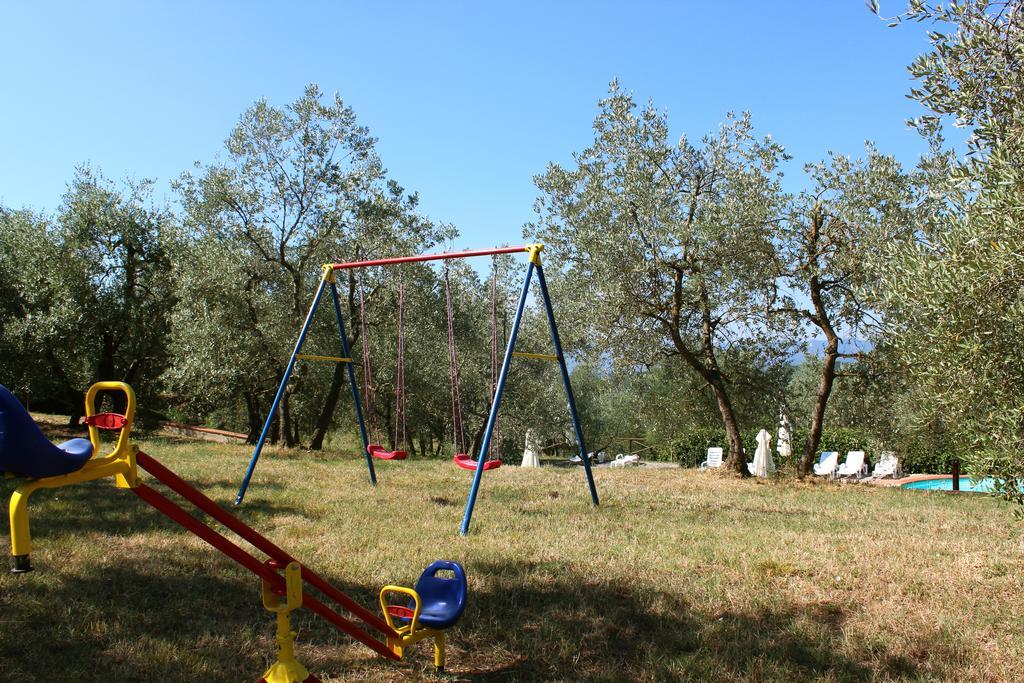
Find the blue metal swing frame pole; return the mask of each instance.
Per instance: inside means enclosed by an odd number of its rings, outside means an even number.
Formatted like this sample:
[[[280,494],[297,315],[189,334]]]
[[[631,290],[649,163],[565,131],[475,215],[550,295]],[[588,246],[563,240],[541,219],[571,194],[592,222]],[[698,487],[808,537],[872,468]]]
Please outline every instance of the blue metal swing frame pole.
[[[460,530],[461,535],[467,534],[481,481],[485,459],[487,454],[503,392],[528,294],[530,282],[534,271],[534,264],[531,257],[527,270],[503,361],[477,461],[473,481]]]
[[[579,454],[583,464],[593,504],[599,506],[599,500],[593,476],[590,460],[585,446],[583,434],[571,385],[569,372],[566,363],[542,266],[539,262],[536,267],[537,275],[546,312],[556,356],[559,364],[564,387],[579,449]]]
[[[556,357],[558,361],[571,417],[593,504],[600,505],[589,457],[586,450],[584,439],[568,371],[540,258],[539,248],[530,252],[530,258],[495,393],[477,460],[477,464],[460,531],[461,536],[467,534],[482,478],[483,466],[492,435],[526,302],[532,277],[535,269],[537,274]]]
[[[363,454],[366,460],[371,484],[375,487],[377,482],[373,460],[369,452],[369,437],[365,422],[352,362],[347,362],[347,369],[354,409],[356,413],[363,446]],[[330,277],[330,287],[338,328],[339,335],[344,357],[352,358],[347,338],[333,271],[324,277]]]
[[[257,442],[251,459],[234,503],[236,506],[242,503],[276,412],[281,401],[303,343],[311,326],[314,314],[327,284],[327,279],[321,279],[313,300],[304,322],[273,402],[268,413],[267,418]]]
[[[285,370],[282,380],[268,414],[234,503],[236,506],[242,503],[262,451],[267,436],[300,352],[325,289],[329,284],[344,357],[351,359],[350,351],[340,306],[333,269],[325,268],[324,275],[316,292]],[[359,426],[371,484],[376,486],[376,477],[373,463],[368,451],[368,435],[366,429],[352,363],[348,362],[347,372],[355,410]]]

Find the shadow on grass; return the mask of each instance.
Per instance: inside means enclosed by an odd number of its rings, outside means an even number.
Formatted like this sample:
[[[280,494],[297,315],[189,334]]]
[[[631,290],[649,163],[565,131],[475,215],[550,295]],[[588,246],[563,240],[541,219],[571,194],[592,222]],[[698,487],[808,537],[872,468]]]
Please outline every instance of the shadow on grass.
[[[242,570],[231,567],[204,551],[202,561],[171,568],[159,561],[131,561],[78,575],[44,576],[41,571],[17,577],[2,600],[6,636],[0,637],[0,659],[3,663],[5,680],[226,681],[254,680],[265,670],[276,651],[273,640],[273,616],[260,608],[257,579]],[[343,650],[334,646],[345,640],[320,628],[316,635],[315,665],[319,670],[344,671]],[[304,630],[299,652],[309,655],[309,639]],[[313,617],[303,613],[295,624],[306,627]]]
[[[484,681],[553,680],[802,680],[820,678],[851,681],[947,674],[935,666],[958,660],[949,642],[922,634],[904,634],[899,645],[874,647],[869,661],[847,655],[861,650],[846,643],[843,630],[848,608],[835,603],[769,604],[751,598],[741,610],[714,612],[688,598],[685,575],[663,590],[649,590],[639,582],[608,582],[559,561],[519,562],[511,549],[505,561],[466,561],[472,587],[466,614],[450,635],[449,669],[455,679]],[[254,680],[273,656],[272,619],[260,606],[256,579],[210,549],[193,552],[151,544],[133,556],[123,543],[96,567],[72,558],[67,569],[54,562],[26,576],[0,578],[0,659],[6,679],[147,681],[152,680]],[[43,493],[34,508],[33,530],[39,546],[48,538],[88,533],[99,543],[141,531],[182,530],[128,493],[99,482]],[[306,612],[295,619],[302,632],[298,655],[312,670],[360,679],[389,680],[427,676],[430,660],[422,645],[405,664],[386,662],[359,648],[360,658],[340,646],[351,641]],[[373,610],[378,586],[342,584],[337,587]],[[257,498],[242,508],[254,517],[292,511]],[[924,658],[933,665],[925,672],[919,667]],[[924,652],[917,660],[904,654]]]
[[[466,572],[484,578],[489,587],[472,594],[472,602],[452,638],[460,652],[451,656],[452,669],[473,680],[803,680],[821,678],[856,681],[892,676],[903,677],[920,674],[915,663],[897,655],[877,651],[871,664],[848,657],[843,651],[843,625],[848,615],[841,606],[829,603],[765,607],[749,610],[710,613],[682,596],[686,591],[643,591],[634,587],[599,582],[563,567],[523,563],[473,563]],[[504,662],[496,656],[493,667],[469,665],[465,662],[494,649],[496,644],[509,655]],[[942,643],[928,642],[928,648],[942,647]]]
[[[34,545],[49,536],[74,532],[122,535],[127,533],[160,529],[181,529],[176,524],[151,508],[128,490],[116,488],[109,478],[53,489],[40,489],[33,492],[28,504],[30,524]],[[255,497],[237,509],[225,501],[214,499],[221,507],[245,521],[265,518],[278,513],[290,512],[289,508],[275,504],[264,497]],[[218,524],[190,504],[145,474],[142,480],[196,517],[217,528]],[[13,492],[24,480],[12,479],[0,482],[0,499],[7,502]],[[203,481],[197,488],[209,496],[212,489],[233,486],[233,482],[224,481]],[[260,485],[265,490],[280,492],[284,487],[279,483],[265,482]],[[0,526],[9,536],[9,519],[4,513],[4,521]]]
[[[133,545],[133,534],[167,531],[170,538],[186,537],[186,531],[127,491],[114,488],[108,479],[58,489],[37,491],[29,504],[36,571],[22,575],[6,574],[6,560],[0,576],[0,680],[234,681],[256,679],[274,657],[273,616],[261,608],[257,578],[207,546],[196,551],[151,535],[145,545]],[[340,645],[350,640],[308,612],[301,612],[295,623],[303,629],[309,661],[324,671],[344,671]],[[379,587],[350,585],[325,577],[359,603],[373,607]],[[260,499],[247,502],[242,516],[271,516],[293,511]],[[161,492],[247,550],[249,546],[170,492]],[[19,482],[10,480],[0,483],[0,495],[8,497]],[[98,546],[112,545],[94,556],[86,538]],[[8,537],[3,539],[3,556],[9,555]]]

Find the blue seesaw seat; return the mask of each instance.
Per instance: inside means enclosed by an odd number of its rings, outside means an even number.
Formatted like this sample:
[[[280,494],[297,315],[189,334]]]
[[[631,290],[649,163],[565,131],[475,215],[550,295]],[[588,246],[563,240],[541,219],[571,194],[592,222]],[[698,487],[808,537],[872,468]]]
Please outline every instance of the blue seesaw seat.
[[[82,468],[92,455],[92,445],[88,439],[77,438],[55,445],[45,436],[22,405],[6,387],[0,384],[0,472],[7,472],[33,478],[40,478],[68,474]]]
[[[414,588],[421,600],[421,610],[418,622],[427,627],[440,630],[448,628],[456,623],[464,611],[467,593],[466,577],[462,566],[455,562],[440,560],[432,563],[425,569],[417,581]],[[455,574],[453,578],[438,577],[436,572],[449,570]]]

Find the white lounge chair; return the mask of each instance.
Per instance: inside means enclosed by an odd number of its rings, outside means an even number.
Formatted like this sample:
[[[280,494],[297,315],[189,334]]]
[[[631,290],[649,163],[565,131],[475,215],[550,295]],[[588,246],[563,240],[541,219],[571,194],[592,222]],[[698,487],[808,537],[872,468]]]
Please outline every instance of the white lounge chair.
[[[706,460],[699,465],[699,469],[714,468],[722,467],[723,461],[723,448],[719,447],[709,447],[707,450]]]
[[[848,451],[846,461],[840,465],[836,471],[836,476],[841,477],[858,477],[866,475],[867,469],[865,462],[865,451]]]
[[[895,453],[891,451],[881,452],[879,459],[872,472],[873,478],[882,478],[889,477],[898,478],[902,476],[902,471],[899,460]]]
[[[640,456],[635,454],[621,454],[621,453],[616,456],[615,460],[610,463],[610,467],[624,467],[632,465],[639,465]]]
[[[826,451],[821,454],[819,462],[815,464],[813,470],[815,475],[820,476],[834,476],[838,465],[838,461],[839,453],[834,451]]]

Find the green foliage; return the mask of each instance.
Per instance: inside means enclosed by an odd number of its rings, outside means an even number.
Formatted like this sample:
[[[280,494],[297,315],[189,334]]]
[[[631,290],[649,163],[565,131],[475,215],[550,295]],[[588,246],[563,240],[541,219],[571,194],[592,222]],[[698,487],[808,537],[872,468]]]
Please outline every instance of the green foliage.
[[[801,324],[815,326],[818,334],[826,334],[829,330],[848,335],[863,334],[872,317],[871,302],[860,298],[866,284],[874,277],[873,263],[863,257],[906,231],[910,221],[908,207],[913,199],[910,179],[895,158],[881,153],[869,142],[864,159],[830,153],[827,160],[806,165],[809,189],[791,198],[787,217],[779,230],[784,260],[781,279],[787,293],[799,292],[803,298],[802,306],[787,296],[783,299],[798,316]]]
[[[586,362],[574,367],[572,378],[589,450],[608,449],[612,454],[624,448],[623,437],[636,437],[663,450],[678,441],[686,442],[693,433],[725,433],[721,428],[707,427],[717,421],[718,413],[713,394],[685,366],[663,358],[649,367],[612,369],[599,363]],[[771,425],[776,422],[780,388],[786,385],[786,372],[765,371],[749,359],[726,354],[726,371],[741,390],[736,392],[736,411],[742,423]]]
[[[189,413],[206,414],[215,407],[241,403],[246,409],[249,434],[253,437],[262,424],[318,281],[321,263],[421,250],[447,234],[416,213],[417,198],[386,178],[369,132],[357,124],[354,112],[338,96],[326,103],[319,89],[310,85],[298,100],[280,109],[261,100],[246,111],[226,142],[227,159],[183,175],[177,184],[184,213],[184,232],[176,275],[179,291],[173,336],[175,360],[167,375]],[[302,366],[289,384],[275,430],[275,438],[294,445],[319,428],[320,436],[330,423],[344,377],[342,369]],[[326,355],[339,355],[330,297],[326,295],[305,350],[331,349]],[[393,283],[374,273],[358,284],[374,297],[395,297]],[[354,273],[339,283],[351,327],[355,319],[357,286]],[[408,319],[417,321],[421,300],[410,296]],[[354,342],[359,328],[348,330]]]
[[[664,447],[658,449],[656,459],[680,463],[683,467],[696,467],[706,459],[708,447],[721,447],[726,443],[724,430],[717,428],[693,428],[687,430],[668,442]],[[869,450],[873,437],[864,430],[841,428],[825,430],[822,437],[820,451],[838,451],[844,456],[848,450]],[[773,427],[769,430],[772,436],[772,456],[778,468],[794,468],[799,457],[798,446],[804,443],[807,437],[806,431],[797,430],[793,436],[793,454],[787,459],[783,459],[776,450],[777,433]],[[746,430],[742,436],[743,446],[746,452],[746,462],[752,461],[757,445],[756,437],[760,429]]]
[[[0,344],[7,349],[2,364],[6,383],[28,400],[36,395],[75,415],[81,410],[81,393],[92,381],[119,380],[134,384],[140,399],[151,411],[159,408],[162,385],[159,379],[167,361],[168,313],[175,299],[169,282],[172,216],[168,210],[152,206],[149,181],[115,185],[88,168],[78,168],[56,217],[51,218],[24,212],[0,212],[0,295],[5,314]]]
[[[1024,37],[1024,1],[969,0],[944,6],[913,2],[907,17],[950,25],[950,33],[930,32],[931,50],[909,67],[919,84],[910,94],[932,112],[916,122],[933,144],[933,154],[920,167],[921,200],[912,237],[895,243],[881,255],[887,267],[878,287],[884,306],[892,347],[910,373],[912,411],[921,425],[941,420],[978,474],[992,474],[1009,482],[1004,497],[1024,505],[1024,490],[1011,483],[1019,481],[1024,440],[1024,367],[1019,349],[1024,322],[1024,176],[1019,162],[1024,152],[1024,82],[1020,78]],[[961,160],[942,148],[941,125],[947,117],[972,130],[968,157]]]
[[[764,365],[780,361],[778,338],[766,328],[761,313],[773,288],[777,256],[771,228],[779,208],[779,164],[785,157],[782,147],[769,138],[756,138],[749,115],[729,115],[720,129],[694,144],[684,137],[675,142],[669,139],[667,116],[651,104],[641,107],[613,81],[595,120],[593,144],[575,155],[572,167],[550,164],[544,174],[534,178],[541,195],[536,202],[537,222],[526,227],[526,234],[547,243],[556,263],[565,264],[551,277],[560,300],[570,301],[577,326],[595,352],[623,368],[649,365],[662,356],[676,356],[711,387],[734,449],[738,449],[738,425],[719,355],[731,352],[753,355]]]
[[[824,430],[819,447],[815,454],[817,458],[823,451],[839,451],[841,460],[852,450],[865,450],[868,463],[874,465],[882,451],[891,450],[898,454],[904,474],[939,474],[951,472],[953,461],[962,457],[948,442],[922,434],[897,442],[881,441],[876,434],[861,428],[836,427]],[[696,467],[706,460],[708,447],[723,447],[727,440],[722,428],[694,427],[683,430],[658,448],[648,457],[654,460],[680,463],[682,467]],[[808,435],[806,430],[796,430],[793,436],[793,454],[787,459],[781,457],[776,450],[776,432],[772,431],[772,456],[778,468],[795,469],[798,463],[800,446],[805,443]],[[757,445],[756,438],[758,430],[747,430],[741,435],[747,462],[752,461]]]
[[[46,342],[70,341],[72,331],[81,319],[74,317],[75,309],[67,305],[67,292],[62,290],[63,279],[53,265],[59,261],[61,249],[49,218],[26,211],[0,212],[0,298],[3,314],[0,324],[0,365],[6,386],[27,400],[35,396],[46,398],[64,398],[50,361],[39,349],[47,348]]]

